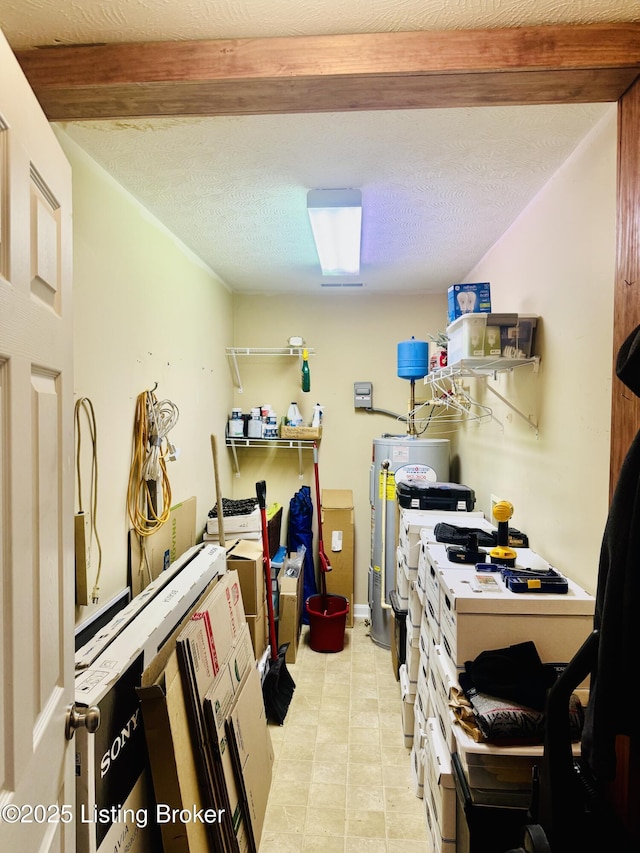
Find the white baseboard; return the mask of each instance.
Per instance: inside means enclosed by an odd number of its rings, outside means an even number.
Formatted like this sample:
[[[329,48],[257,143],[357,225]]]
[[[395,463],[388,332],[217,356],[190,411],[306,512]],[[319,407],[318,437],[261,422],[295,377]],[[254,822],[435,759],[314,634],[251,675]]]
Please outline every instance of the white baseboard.
[[[370,609],[368,605],[364,604],[354,604],[354,614],[353,612],[354,619],[370,619]]]

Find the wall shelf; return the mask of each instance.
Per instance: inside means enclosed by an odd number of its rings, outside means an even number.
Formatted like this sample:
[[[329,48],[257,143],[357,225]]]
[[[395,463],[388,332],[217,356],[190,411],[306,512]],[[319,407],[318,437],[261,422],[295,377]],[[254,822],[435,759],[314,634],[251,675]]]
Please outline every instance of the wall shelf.
[[[480,357],[465,359],[453,365],[439,368],[426,375],[424,379],[424,385],[434,385],[441,380],[463,378],[485,379],[492,378],[497,378],[497,374],[517,369],[526,366],[532,366],[534,374],[538,372],[540,359],[537,355],[527,358]],[[515,406],[489,383],[485,381],[485,387],[515,414],[523,420],[535,433],[538,438],[538,424]]]
[[[229,360],[235,386],[241,394],[243,390],[238,363],[238,357],[245,356],[296,357],[301,360],[304,348],[310,356],[315,352],[313,348],[305,347],[288,347],[272,348],[250,347],[226,347],[226,354]]]
[[[303,470],[302,454],[303,450],[313,450],[317,440],[288,439],[264,439],[241,437],[232,437],[226,436],[226,445],[231,448],[234,462],[234,468],[236,477],[240,477],[240,470],[237,452],[239,448],[264,448],[289,449],[298,451],[299,465],[299,479],[303,479],[304,475]]]

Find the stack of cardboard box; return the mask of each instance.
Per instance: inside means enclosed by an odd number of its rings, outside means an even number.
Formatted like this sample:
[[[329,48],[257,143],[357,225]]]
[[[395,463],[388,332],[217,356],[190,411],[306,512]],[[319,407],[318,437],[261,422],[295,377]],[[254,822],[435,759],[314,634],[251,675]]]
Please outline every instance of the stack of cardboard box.
[[[140,696],[165,853],[256,853],[259,846],[273,766],[273,751],[266,720],[260,680],[245,613],[238,572],[228,571],[213,584],[176,637],[173,647],[144,673]]]

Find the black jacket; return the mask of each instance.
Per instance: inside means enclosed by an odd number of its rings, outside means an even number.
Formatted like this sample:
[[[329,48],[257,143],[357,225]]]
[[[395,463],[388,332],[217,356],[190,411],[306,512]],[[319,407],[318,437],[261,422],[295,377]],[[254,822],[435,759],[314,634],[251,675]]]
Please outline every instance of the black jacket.
[[[630,734],[638,728],[630,696],[634,685],[640,645],[640,512],[640,431],[634,439],[624,460],[611,504],[604,532],[600,554],[594,625],[600,633],[596,666],[591,678],[591,687],[582,740],[582,753],[600,783],[612,780],[616,773],[615,741],[618,734]],[[630,335],[619,350],[616,365],[617,376],[636,396],[640,397],[640,325]]]

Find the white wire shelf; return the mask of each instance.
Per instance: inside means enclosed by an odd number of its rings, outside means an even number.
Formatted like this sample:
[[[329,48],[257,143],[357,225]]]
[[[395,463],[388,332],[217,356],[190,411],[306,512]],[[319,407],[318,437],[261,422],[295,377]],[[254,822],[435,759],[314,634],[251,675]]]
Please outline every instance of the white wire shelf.
[[[499,356],[474,357],[462,360],[454,364],[436,369],[424,377],[424,384],[433,384],[433,382],[443,378],[459,376],[485,376],[514,369],[531,364],[537,373],[540,359],[537,355],[527,358],[510,358]]]
[[[302,454],[302,450],[312,450],[319,439],[292,439],[282,438],[268,439],[250,438],[241,436],[237,437],[232,437],[227,435],[225,438],[226,445],[231,449],[233,457],[236,478],[240,476],[240,470],[237,452],[238,448],[247,448],[290,449],[298,451],[299,465],[299,479],[303,479],[304,475],[303,471]]]
[[[529,358],[477,357],[462,360],[454,364],[436,369],[424,377],[424,385],[430,385],[435,389],[441,381],[450,379],[452,383],[457,379],[471,378],[480,379],[496,378],[498,373],[509,371],[528,365],[532,366],[534,374],[538,372],[540,359],[537,355]],[[530,428],[534,430],[537,438],[539,433],[537,422],[515,406],[494,387],[486,381],[484,386],[516,415],[524,421]],[[486,409],[493,420],[497,420],[490,409]],[[467,400],[476,406],[474,401],[467,395]]]
[[[238,363],[238,357],[243,356],[297,357],[301,361],[303,350],[306,350],[309,355],[314,355],[315,349],[304,346],[301,347],[279,347],[275,348],[263,347],[226,347],[226,354],[230,361],[234,384],[241,394],[243,390]]]

